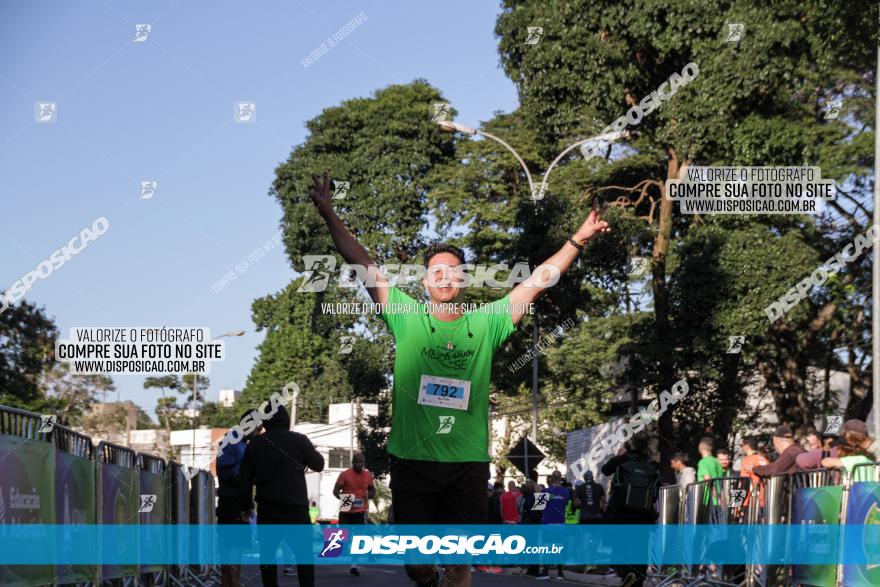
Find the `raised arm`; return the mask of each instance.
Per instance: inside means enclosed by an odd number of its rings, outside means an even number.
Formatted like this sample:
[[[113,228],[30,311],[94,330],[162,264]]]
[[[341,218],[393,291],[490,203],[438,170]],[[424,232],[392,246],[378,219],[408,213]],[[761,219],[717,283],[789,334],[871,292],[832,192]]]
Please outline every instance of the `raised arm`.
[[[313,176],[314,189],[310,191],[310,195],[319,213],[326,223],[330,232],[331,237],[337,250],[346,262],[351,265],[357,265],[367,268],[367,279],[365,286],[371,298],[375,303],[384,304],[388,302],[388,279],[382,274],[374,263],[366,249],[355,239],[333,208],[330,192],[330,180],[329,175],[326,171],[322,176]]]
[[[607,222],[601,220],[601,214],[597,211],[593,210],[575,234],[563,244],[562,248],[533,271],[530,277],[513,289],[510,294],[510,302],[512,306],[511,314],[513,322],[517,323],[522,319],[526,305],[531,303],[556,282],[561,275],[566,272],[586,244],[597,234],[610,232],[611,230]],[[579,246],[572,244],[573,239]]]

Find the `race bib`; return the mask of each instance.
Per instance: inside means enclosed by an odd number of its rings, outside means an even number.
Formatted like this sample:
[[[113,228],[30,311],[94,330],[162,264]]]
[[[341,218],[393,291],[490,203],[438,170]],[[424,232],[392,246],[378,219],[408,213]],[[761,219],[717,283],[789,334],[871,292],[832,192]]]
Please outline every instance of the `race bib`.
[[[354,494],[340,494],[339,498],[340,502],[339,512],[347,512],[351,511],[352,507],[356,507],[356,499]]]
[[[462,410],[467,410],[471,383],[470,381],[426,375],[422,375],[419,389],[418,404]]]

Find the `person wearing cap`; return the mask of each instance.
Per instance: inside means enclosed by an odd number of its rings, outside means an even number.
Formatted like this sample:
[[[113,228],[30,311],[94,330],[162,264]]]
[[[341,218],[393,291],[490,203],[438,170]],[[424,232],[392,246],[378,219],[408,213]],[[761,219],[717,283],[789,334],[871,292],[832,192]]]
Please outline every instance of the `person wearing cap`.
[[[856,482],[872,480],[871,472],[865,467],[855,469],[859,465],[867,465],[872,463],[872,458],[870,458],[865,447],[870,445],[870,439],[859,430],[850,429],[843,431],[842,440],[838,448],[838,456],[824,458],[821,463],[823,467],[830,469],[841,469]]]
[[[796,472],[797,468],[796,460],[797,456],[805,452],[802,446],[795,441],[793,432],[790,426],[784,424],[777,427],[773,434],[773,445],[777,453],[777,459],[767,465],[761,466],[757,466],[752,470],[758,477],[768,477],[776,474]]]
[[[864,421],[856,419],[852,419],[845,422],[842,428],[841,436],[845,436],[847,432],[854,432],[864,437],[861,444],[860,448],[864,449],[867,454],[867,457],[875,460],[880,459],[880,439],[872,439],[868,434],[867,427]]]

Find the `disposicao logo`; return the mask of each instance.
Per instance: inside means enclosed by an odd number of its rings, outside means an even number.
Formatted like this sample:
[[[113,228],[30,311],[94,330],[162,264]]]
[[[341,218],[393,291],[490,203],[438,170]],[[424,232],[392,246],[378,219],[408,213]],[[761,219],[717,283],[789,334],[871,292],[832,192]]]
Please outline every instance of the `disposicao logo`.
[[[344,549],[344,542],[348,539],[349,533],[348,529],[336,528],[323,528],[324,540],[324,544],[321,552],[319,558],[331,558],[340,556]]]
[[[501,555],[513,555],[528,552],[525,537],[517,535],[512,535],[502,538],[501,534],[492,534],[488,536],[480,535],[468,536],[446,535],[442,536],[392,535],[377,536],[361,535],[354,536],[351,548],[351,555],[371,554],[375,555],[404,554],[411,550],[416,550],[419,554],[430,555],[438,554],[443,555],[459,554],[478,555],[492,554]],[[548,553],[551,547],[536,547],[546,548]]]

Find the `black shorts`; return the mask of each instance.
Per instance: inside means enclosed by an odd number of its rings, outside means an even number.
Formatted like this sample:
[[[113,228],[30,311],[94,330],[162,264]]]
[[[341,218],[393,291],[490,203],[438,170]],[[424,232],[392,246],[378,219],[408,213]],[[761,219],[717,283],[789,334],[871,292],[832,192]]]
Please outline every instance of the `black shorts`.
[[[488,517],[488,498],[489,462],[477,462],[448,463],[391,458],[390,483],[392,498],[393,520],[395,524],[486,524]]]
[[[362,525],[366,524],[367,512],[339,512],[338,517],[338,523],[342,525]]]

